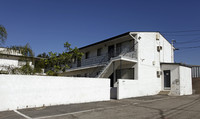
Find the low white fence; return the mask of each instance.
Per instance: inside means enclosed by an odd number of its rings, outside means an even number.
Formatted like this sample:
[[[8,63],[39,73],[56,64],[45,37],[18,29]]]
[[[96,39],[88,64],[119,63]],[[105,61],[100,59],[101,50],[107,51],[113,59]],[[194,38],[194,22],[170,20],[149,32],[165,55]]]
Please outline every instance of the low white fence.
[[[146,80],[147,81],[143,80],[138,80],[122,79],[118,79],[117,94],[117,99],[121,99],[135,97],[146,96],[150,95],[154,95],[159,94],[157,93],[161,90],[160,87],[156,84],[159,82],[155,81],[152,81],[152,84],[150,81]]]
[[[17,75],[0,75],[0,111],[18,109],[33,107],[37,107],[44,106],[65,104],[89,102],[100,101],[110,100],[110,80],[108,79],[86,78],[64,77],[42,76],[37,76]]]

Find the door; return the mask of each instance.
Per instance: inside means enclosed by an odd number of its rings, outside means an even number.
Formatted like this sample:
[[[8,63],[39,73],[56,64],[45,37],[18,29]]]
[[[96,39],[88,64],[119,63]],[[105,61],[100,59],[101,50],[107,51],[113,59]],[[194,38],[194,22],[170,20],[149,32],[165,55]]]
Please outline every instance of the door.
[[[122,52],[121,43],[117,43],[119,44],[116,44],[116,56],[120,54]]]
[[[77,67],[81,67],[81,59],[78,59],[77,62]]]
[[[110,45],[112,46],[108,46],[108,58],[111,59],[109,58],[114,57],[114,45]]]
[[[164,73],[164,89],[170,89],[171,85],[171,79],[170,70],[165,70]]]
[[[114,73],[113,73],[109,76],[110,80],[110,87],[114,87]]]
[[[109,76],[110,80],[110,98],[113,99],[117,99],[117,87],[114,87],[114,82],[115,84],[114,77],[114,73],[113,73]]]

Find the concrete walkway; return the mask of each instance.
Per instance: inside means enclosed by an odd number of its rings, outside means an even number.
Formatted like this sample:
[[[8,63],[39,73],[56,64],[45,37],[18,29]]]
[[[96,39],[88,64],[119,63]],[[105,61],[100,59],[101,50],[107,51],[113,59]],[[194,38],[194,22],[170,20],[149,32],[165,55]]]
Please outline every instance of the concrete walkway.
[[[10,111],[0,112],[0,119],[56,119],[145,119],[143,118],[150,119],[200,119],[200,95],[183,96],[175,97],[157,95],[155,96],[150,96],[146,97],[134,98],[119,100],[114,100],[103,102],[98,102],[79,104],[64,105],[56,106],[27,109]]]

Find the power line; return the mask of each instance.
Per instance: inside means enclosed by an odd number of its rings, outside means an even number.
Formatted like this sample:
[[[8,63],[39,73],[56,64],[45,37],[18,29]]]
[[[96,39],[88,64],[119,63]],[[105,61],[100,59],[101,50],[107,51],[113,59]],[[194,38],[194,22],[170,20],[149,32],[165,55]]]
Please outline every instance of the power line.
[[[200,30],[184,30],[180,31],[164,31],[160,33],[162,33],[167,36],[195,36],[200,35]],[[184,44],[188,44],[200,42],[200,41],[199,37],[198,39],[194,39],[189,41],[177,42],[176,43],[177,45],[181,44],[180,45]],[[191,49],[200,48],[200,46],[190,46],[186,47],[178,47],[177,49],[183,50],[187,49]]]
[[[176,45],[189,44],[200,42],[200,37],[198,37],[196,38],[191,40],[179,42],[176,41],[176,43],[175,41]]]
[[[176,45],[188,44],[190,44],[200,42],[200,39],[199,41],[195,41],[191,42],[190,41],[186,42],[177,42],[178,44]]]
[[[189,49],[200,48],[200,46],[193,46],[191,47],[181,47],[177,48],[182,50],[185,49]]]
[[[177,33],[190,32],[199,32],[200,30],[184,30],[182,31],[164,31],[161,33]]]
[[[181,42],[175,42],[179,44],[177,45],[182,44],[188,44],[193,43],[200,42],[200,38],[199,40],[194,40]]]
[[[198,34],[179,34],[181,35],[173,34],[165,34],[165,36],[196,36],[200,35],[200,33]]]

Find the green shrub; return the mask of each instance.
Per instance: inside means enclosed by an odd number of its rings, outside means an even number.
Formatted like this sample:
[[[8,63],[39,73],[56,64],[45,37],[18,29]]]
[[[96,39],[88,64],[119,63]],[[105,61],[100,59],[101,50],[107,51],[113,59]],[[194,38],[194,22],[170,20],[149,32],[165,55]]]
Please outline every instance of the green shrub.
[[[1,69],[0,74],[10,74],[6,71],[2,71]]]
[[[55,72],[51,70],[50,70],[45,73],[49,76],[58,76],[58,73]]]
[[[33,72],[36,73],[42,73],[42,69],[38,67],[35,67]]]
[[[34,74],[34,70],[27,62],[27,64],[23,66],[20,68],[19,69],[20,73],[22,74],[29,75],[33,75]]]

